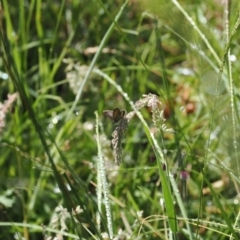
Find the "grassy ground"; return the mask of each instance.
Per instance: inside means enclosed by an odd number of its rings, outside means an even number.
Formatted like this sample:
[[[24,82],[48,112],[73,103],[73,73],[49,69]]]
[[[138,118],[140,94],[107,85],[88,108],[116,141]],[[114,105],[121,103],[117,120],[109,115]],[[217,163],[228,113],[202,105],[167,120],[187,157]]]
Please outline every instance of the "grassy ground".
[[[221,1],[126,1],[33,1],[19,1],[1,0],[1,38],[0,81],[1,104],[0,113],[0,165],[1,169],[0,194],[0,239],[7,239],[73,239],[239,239],[239,183],[240,168],[239,157],[239,60],[239,40],[240,6],[237,0],[227,2]]]

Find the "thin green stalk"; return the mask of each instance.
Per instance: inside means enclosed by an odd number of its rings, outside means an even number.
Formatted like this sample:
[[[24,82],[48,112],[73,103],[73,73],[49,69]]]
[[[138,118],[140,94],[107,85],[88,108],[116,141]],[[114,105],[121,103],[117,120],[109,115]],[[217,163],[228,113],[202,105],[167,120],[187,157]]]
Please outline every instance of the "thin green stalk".
[[[102,201],[102,183],[101,178],[100,165],[100,161],[102,161],[102,152],[99,135],[99,120],[97,112],[95,112],[96,118],[96,128],[97,140],[98,152],[99,158],[97,162],[98,169],[97,172],[97,200],[98,210],[96,218],[97,226],[97,227],[100,232],[101,226],[101,219],[100,215],[102,212],[102,207],[101,209]]]
[[[229,79],[230,87],[230,92],[231,110],[232,114],[231,119],[232,117],[233,133],[232,138],[233,138],[234,158],[236,162],[237,166],[238,174],[240,171],[240,164],[238,160],[237,143],[237,139],[236,119],[235,109],[234,102],[234,85],[232,73],[232,65],[230,59],[230,47],[229,50],[227,52],[227,63]],[[228,2],[226,2],[225,7],[225,15],[226,15],[225,19],[226,31],[226,37],[228,43],[229,41],[229,34],[230,36],[229,29],[229,19],[228,21],[229,15]],[[237,216],[237,217],[233,226],[234,229],[238,224],[240,215],[240,209]],[[236,29],[238,28],[240,19],[239,10],[238,8],[238,14],[236,23],[235,28]],[[233,239],[233,233],[231,236],[231,239]]]
[[[53,40],[50,48],[50,53],[48,59],[51,60],[53,51],[54,45],[57,41],[57,39],[59,27],[61,20],[62,14],[65,6],[65,2],[67,1],[63,0],[62,1],[61,6],[58,14],[58,18],[56,24],[53,36]],[[73,30],[72,32],[74,32]]]
[[[167,176],[167,175],[162,168],[162,163],[165,163],[164,155],[157,142],[154,136],[151,132],[148,126],[140,112],[137,110],[134,104],[128,96],[118,84],[111,79],[108,75],[97,69],[93,71],[98,74],[104,78],[112,85],[116,88],[118,92],[122,94],[122,95],[130,105],[135,112],[142,123],[147,137],[153,148],[157,159],[159,174],[161,181],[163,192],[168,220],[170,228],[173,233],[177,233],[178,229],[177,228],[176,217],[173,203],[172,194],[170,189],[169,180]]]
[[[80,87],[76,95],[75,99],[71,108],[68,114],[67,119],[69,119],[73,112],[80,98],[84,87],[99,57],[101,53],[103,48],[106,44],[110,36],[114,29],[116,22],[118,21],[129,1],[130,0],[126,0],[124,4],[122,6],[115,18],[113,23],[110,26],[103,38],[99,46],[98,50],[94,56],[93,60],[92,60],[90,65],[88,69]]]
[[[103,188],[103,192],[105,200],[104,204],[105,204],[106,211],[107,225],[108,225],[109,237],[111,239],[113,239],[113,228],[111,212],[111,206],[109,201],[108,184],[106,176],[106,171],[104,163],[104,161],[101,148],[99,133],[98,126],[99,124],[98,115],[95,111],[96,119],[96,132],[97,136],[98,156],[98,170],[101,171],[97,174],[99,175],[100,174],[98,185],[98,194],[97,192],[99,204],[101,204],[101,197],[98,195],[102,194],[101,188]],[[101,212],[101,205],[99,206],[98,204],[99,212],[100,214]]]
[[[225,48],[224,54],[222,58],[221,65],[220,64],[217,86],[216,90],[217,94],[216,98],[215,98],[212,111],[212,115],[210,120],[209,131],[209,135],[207,143],[207,149],[211,148],[210,147],[210,135],[212,131],[215,113],[216,113],[216,105],[220,97],[219,90],[220,83],[222,78],[223,70],[228,59],[228,54],[233,37],[235,34],[240,24],[240,4],[238,8],[238,13],[237,20],[234,26],[226,45]],[[208,157],[208,151],[207,151],[204,158],[205,159],[204,163],[204,167],[202,172],[203,176],[202,186],[203,188],[203,181],[205,181],[210,189],[210,190],[217,205],[221,212],[223,217],[229,228],[233,236],[237,239],[237,236],[234,230],[231,222],[230,222],[228,217],[222,206],[221,202],[220,202],[218,197],[213,188],[207,177],[207,168],[206,164]]]
[[[213,55],[215,59],[219,65],[221,64],[221,60],[218,56],[214,49],[213,49],[211,45],[204,34],[202,33],[196,24],[193,20],[188,14],[182,7],[178,2],[177,0],[172,0],[172,1],[175,5],[183,14],[192,26],[194,30],[195,29],[199,35],[205,43],[208,48]]]

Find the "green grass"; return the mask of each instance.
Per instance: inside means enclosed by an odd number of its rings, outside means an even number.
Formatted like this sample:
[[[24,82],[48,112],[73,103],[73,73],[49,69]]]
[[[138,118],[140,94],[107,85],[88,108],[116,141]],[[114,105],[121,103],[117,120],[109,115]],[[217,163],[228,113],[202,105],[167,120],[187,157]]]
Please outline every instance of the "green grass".
[[[0,166],[1,170],[0,199],[0,239],[53,239],[58,233],[66,239],[238,239],[240,234],[239,225],[239,178],[240,174],[239,151],[239,60],[239,42],[240,4],[235,0],[228,5],[211,1],[187,1],[183,3],[175,1],[114,1],[22,1],[11,1],[1,0],[1,35],[0,81],[1,101],[0,116]],[[114,124],[102,114],[104,110],[110,110],[117,107],[128,112],[118,124]],[[115,163],[115,159],[122,160],[119,166]],[[223,9],[229,9],[227,16]]]

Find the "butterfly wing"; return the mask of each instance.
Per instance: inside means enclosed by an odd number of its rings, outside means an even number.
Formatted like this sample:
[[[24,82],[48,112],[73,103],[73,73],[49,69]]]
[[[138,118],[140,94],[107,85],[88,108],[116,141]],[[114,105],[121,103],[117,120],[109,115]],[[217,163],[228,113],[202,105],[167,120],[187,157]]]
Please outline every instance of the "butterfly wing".
[[[111,120],[113,120],[113,111],[111,110],[104,110],[103,112],[104,116],[110,119]]]
[[[125,116],[126,112],[127,111],[123,110],[122,111],[118,108],[114,108],[111,112],[111,110],[104,110],[103,112],[104,116],[110,119],[111,120],[115,123],[117,123]]]

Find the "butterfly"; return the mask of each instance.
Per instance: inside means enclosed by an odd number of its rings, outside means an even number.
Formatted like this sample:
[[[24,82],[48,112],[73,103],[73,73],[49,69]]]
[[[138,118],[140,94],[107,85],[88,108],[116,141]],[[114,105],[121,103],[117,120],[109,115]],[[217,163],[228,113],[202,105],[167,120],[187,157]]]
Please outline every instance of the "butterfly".
[[[126,110],[120,110],[119,108],[115,108],[112,110],[104,110],[103,112],[104,116],[108,118],[114,122],[112,123],[117,123],[125,116],[126,112]]]

